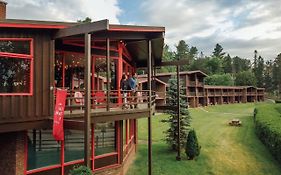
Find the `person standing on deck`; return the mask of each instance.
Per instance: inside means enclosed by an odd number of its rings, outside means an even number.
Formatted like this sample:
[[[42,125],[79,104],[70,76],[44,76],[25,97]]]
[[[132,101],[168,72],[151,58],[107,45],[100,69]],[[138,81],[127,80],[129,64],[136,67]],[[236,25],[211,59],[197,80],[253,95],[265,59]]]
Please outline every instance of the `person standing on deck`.
[[[127,90],[131,90],[129,88],[129,83],[127,77],[127,75],[125,74],[123,74],[122,77],[120,84],[121,91],[123,98],[123,102],[122,109],[127,108],[128,108],[127,103]]]
[[[136,97],[137,93],[136,91],[137,89],[137,81],[138,83],[137,78],[137,73],[136,73],[131,76],[130,77],[128,81],[129,81],[129,85],[131,90],[131,103],[135,103],[134,104],[134,107],[137,108],[137,99],[136,101],[137,95]],[[133,108],[132,104],[130,105],[132,109]]]

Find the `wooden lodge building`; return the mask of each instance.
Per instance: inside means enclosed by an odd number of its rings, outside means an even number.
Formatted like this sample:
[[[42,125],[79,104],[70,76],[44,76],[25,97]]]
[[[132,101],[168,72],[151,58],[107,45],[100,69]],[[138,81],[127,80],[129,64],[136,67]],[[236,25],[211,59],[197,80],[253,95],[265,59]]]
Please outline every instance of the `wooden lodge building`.
[[[121,25],[109,24],[109,20],[105,20],[89,23],[75,23],[6,19],[6,3],[0,0],[0,153],[1,157],[0,164],[0,172],[4,175],[66,175],[74,165],[85,164],[95,173],[106,174],[110,171],[114,174],[125,172],[132,156],[135,152],[137,140],[137,119],[143,117],[148,118],[148,161],[151,162],[151,117],[154,109],[155,94],[151,89],[152,67],[159,65],[162,61],[162,52],[164,41],[165,27]],[[138,103],[138,108],[134,109],[122,110],[123,103],[120,88],[120,81],[123,73],[134,73],[138,67],[146,67],[148,72],[146,90],[141,91],[143,101]],[[55,141],[52,135],[52,128],[55,102],[57,89],[67,89],[66,105],[64,115],[64,141]]]
[[[264,101],[264,88],[258,88],[251,86],[216,86],[204,85],[204,78],[208,75],[199,70],[197,71],[190,71],[180,72],[180,77],[182,84],[181,86],[184,90],[186,98],[190,107],[194,108],[195,107],[205,106],[212,105],[220,104],[237,103],[243,103],[260,101]],[[156,79],[166,84],[160,85],[163,88],[159,88],[162,90],[166,87],[168,87],[168,83],[169,79],[176,75],[176,73],[159,73],[155,75]],[[162,98],[166,99],[166,93],[167,89],[163,90],[165,91],[156,91],[156,100],[159,95]],[[158,107],[165,106],[165,103],[157,103]],[[148,76],[146,75],[140,75],[142,79]]]

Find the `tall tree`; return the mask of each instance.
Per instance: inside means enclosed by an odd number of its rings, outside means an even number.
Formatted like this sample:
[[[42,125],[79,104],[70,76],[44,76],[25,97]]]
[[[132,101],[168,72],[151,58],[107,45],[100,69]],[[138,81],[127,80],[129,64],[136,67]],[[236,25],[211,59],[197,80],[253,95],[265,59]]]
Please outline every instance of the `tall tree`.
[[[198,56],[198,51],[197,47],[191,46],[193,47],[191,47],[189,52],[191,61],[195,60]]]
[[[280,55],[279,53],[275,59],[274,58],[273,69],[273,86],[275,87],[273,87],[276,93],[279,97],[280,99],[281,97],[281,52]]]
[[[223,59],[223,58],[225,54],[225,52],[223,52],[223,47],[219,44],[217,43],[215,47],[213,52],[213,56],[219,58],[219,59]]]
[[[175,151],[178,150],[178,145],[177,141],[178,137],[177,111],[175,110],[168,110],[164,112],[170,115],[169,116],[168,118],[164,120],[161,121],[169,124],[169,127],[165,132],[166,135],[165,140],[171,148],[171,149]],[[188,109],[187,102],[183,96],[184,92],[182,88],[181,87],[180,96],[180,139],[181,149],[185,145],[187,136],[187,132],[189,128],[190,124],[190,120],[191,118]],[[167,104],[168,106],[176,108],[177,106],[177,79],[173,76],[168,82],[169,86],[168,95],[168,99]]]
[[[236,56],[232,58],[233,62],[233,71],[234,73],[238,73],[242,71],[246,71],[250,70],[251,66],[251,64],[250,60],[241,58],[237,56]]]
[[[227,56],[223,58],[222,66],[223,66],[224,73],[233,73],[232,63],[232,59],[228,53]]]
[[[264,60],[260,55],[257,60],[257,67],[255,72],[255,76],[257,80],[257,86],[259,87],[263,87],[264,85]]]
[[[176,50],[175,57],[178,61],[178,59],[183,59],[187,60],[187,65],[185,65],[181,66],[181,71],[187,71],[189,68],[189,66],[192,61],[190,57],[189,51],[189,47],[187,43],[183,40],[180,40],[178,44],[177,46],[176,44]]]
[[[271,60],[267,61],[266,60],[264,75],[264,86],[266,91],[268,92],[272,92],[273,90],[273,64]]]
[[[216,57],[209,57],[208,59],[207,57],[206,68],[207,68],[209,73],[212,74],[217,74],[222,73],[222,60],[220,58]]]

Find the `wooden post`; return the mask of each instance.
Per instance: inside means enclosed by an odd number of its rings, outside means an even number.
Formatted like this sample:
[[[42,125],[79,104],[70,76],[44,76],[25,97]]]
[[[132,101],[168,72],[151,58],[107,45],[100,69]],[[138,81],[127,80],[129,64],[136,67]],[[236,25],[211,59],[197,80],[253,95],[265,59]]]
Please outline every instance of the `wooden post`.
[[[178,141],[177,139],[178,148],[176,160],[180,161],[181,160],[180,149],[181,149],[180,144],[180,75],[179,70],[180,72],[180,67],[181,66],[177,65],[177,125],[178,123],[177,127]]]
[[[91,121],[90,115],[91,111],[91,86],[91,80],[90,82],[91,75],[90,77],[91,71],[91,34],[86,33],[85,36],[84,40],[85,44],[85,68],[84,77],[85,91],[84,98],[85,96],[84,102],[85,100],[84,107],[84,153],[84,165],[90,168],[91,167],[90,162],[90,149]]]
[[[110,42],[109,38],[106,38],[106,55],[107,71],[107,92],[106,97],[107,95],[107,101],[106,99],[107,103],[106,108],[108,112],[110,109],[110,105],[109,107],[110,101]]]
[[[149,40],[148,43],[148,86],[149,94],[148,105],[149,109],[148,126],[148,175],[151,175],[152,173],[152,137],[151,139],[152,135],[151,131],[152,129],[151,124],[152,110],[152,106],[151,99],[152,101],[151,95],[152,97],[151,86],[151,76],[152,72],[151,68],[152,64],[152,58],[151,53],[152,55],[151,48],[151,40]]]

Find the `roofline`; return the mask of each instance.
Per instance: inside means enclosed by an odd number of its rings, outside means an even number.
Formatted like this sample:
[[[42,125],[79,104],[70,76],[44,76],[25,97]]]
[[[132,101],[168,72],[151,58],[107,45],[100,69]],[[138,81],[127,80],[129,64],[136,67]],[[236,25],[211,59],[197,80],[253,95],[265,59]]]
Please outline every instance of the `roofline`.
[[[109,30],[110,31],[123,31],[140,32],[165,32],[165,27],[153,26],[146,26],[130,25],[121,25],[111,24],[110,23],[108,31]]]
[[[0,20],[0,28],[26,28],[43,29],[60,29],[67,28],[71,26],[77,25],[78,23],[65,22],[49,21],[31,20],[13,19],[3,19],[5,20]]]
[[[196,73],[200,73],[205,76],[207,76],[205,77],[209,76],[200,70],[197,70],[193,71],[184,71],[180,72],[180,75],[191,74]],[[175,72],[170,72],[168,73],[158,73],[154,76],[167,76],[174,75],[177,73]]]

